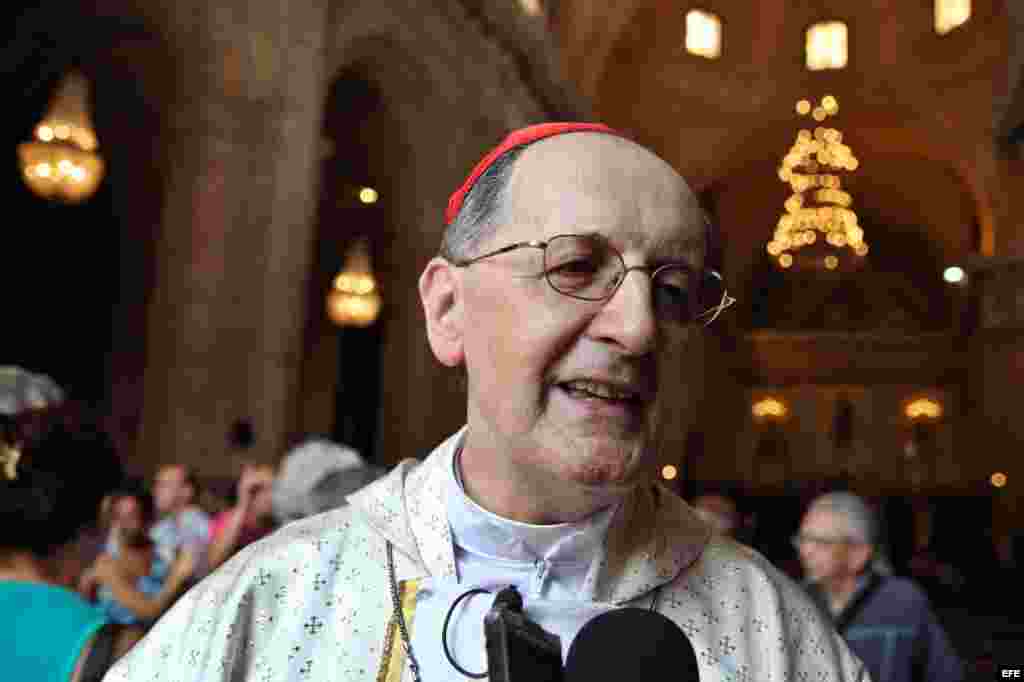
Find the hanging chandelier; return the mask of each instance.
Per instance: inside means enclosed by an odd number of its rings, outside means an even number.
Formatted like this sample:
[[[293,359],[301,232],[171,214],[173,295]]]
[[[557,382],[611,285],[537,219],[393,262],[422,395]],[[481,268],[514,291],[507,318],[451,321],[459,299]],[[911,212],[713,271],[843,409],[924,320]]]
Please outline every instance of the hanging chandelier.
[[[24,181],[35,194],[46,199],[54,199],[68,203],[78,203],[93,195],[104,175],[104,164],[97,152],[98,142],[90,121],[88,111],[89,83],[81,74],[72,71],[62,81],[46,115],[34,130],[33,140],[19,145],[17,150]]]
[[[370,264],[369,245],[364,238],[353,243],[346,255],[344,269],[335,277],[332,288],[327,297],[327,313],[331,320],[339,326],[367,327],[377,319],[383,301],[377,291],[377,286]]]
[[[843,143],[843,135],[839,130],[819,125],[813,129],[801,129],[794,144],[778,169],[778,178],[794,191],[784,204],[785,212],[779,220],[772,239],[767,245],[767,251],[783,269],[798,265],[809,268],[834,270],[844,262],[854,264],[866,255],[869,249],[856,214],[852,209],[852,196],[842,189],[841,173],[856,171],[860,163],[849,147]],[[827,96],[814,108],[807,99],[797,102],[796,111],[801,116],[809,115],[819,124],[838,113],[839,106],[835,97]]]

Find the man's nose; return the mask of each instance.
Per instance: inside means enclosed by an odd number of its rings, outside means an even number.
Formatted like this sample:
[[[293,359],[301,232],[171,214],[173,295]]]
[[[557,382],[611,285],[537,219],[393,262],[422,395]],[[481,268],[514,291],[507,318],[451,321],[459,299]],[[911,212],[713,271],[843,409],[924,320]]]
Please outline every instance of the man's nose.
[[[649,272],[637,269],[627,271],[613,296],[603,304],[601,311],[592,323],[592,334],[599,338],[607,339],[626,349],[631,355],[642,355],[650,352],[654,349],[657,338],[658,326],[652,298],[652,283]]]

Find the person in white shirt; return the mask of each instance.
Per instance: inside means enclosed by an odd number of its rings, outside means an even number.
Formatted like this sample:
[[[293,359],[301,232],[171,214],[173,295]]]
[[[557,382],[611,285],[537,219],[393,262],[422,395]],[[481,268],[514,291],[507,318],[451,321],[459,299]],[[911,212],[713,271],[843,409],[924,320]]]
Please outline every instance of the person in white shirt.
[[[526,615],[560,639],[564,655],[584,623],[608,610],[631,606],[659,611],[677,624],[694,644],[702,682],[753,680],[840,682],[867,679],[862,666],[803,592],[756,553],[716,534],[680,498],[653,481],[664,385],[686,379],[679,364],[691,341],[731,303],[720,277],[705,260],[712,230],[691,189],[669,164],[620,133],[598,124],[552,123],[516,130],[480,162],[449,202],[441,253],[426,266],[419,283],[430,347],[440,362],[466,374],[466,425],[422,461],[407,458],[384,477],[348,497],[348,506],[296,522],[242,551],[176,605],[108,680],[179,680],[460,681],[487,671],[481,621],[499,589],[513,584],[523,596]]]

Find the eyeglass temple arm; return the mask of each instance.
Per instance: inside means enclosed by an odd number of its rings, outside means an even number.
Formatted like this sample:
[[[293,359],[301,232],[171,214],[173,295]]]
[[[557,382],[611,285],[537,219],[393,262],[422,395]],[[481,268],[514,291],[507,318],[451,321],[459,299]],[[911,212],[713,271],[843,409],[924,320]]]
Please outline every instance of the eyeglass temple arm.
[[[737,302],[737,299],[729,295],[728,292],[723,292],[722,299],[718,305],[698,315],[696,319],[709,315],[713,316],[704,323],[704,326],[708,326],[728,308]]]
[[[447,258],[451,263],[458,267],[464,267],[487,258],[505,253],[524,247],[546,248],[548,242],[537,240],[532,240],[525,242],[519,242],[511,244],[491,252],[466,260],[457,260],[453,258]]]

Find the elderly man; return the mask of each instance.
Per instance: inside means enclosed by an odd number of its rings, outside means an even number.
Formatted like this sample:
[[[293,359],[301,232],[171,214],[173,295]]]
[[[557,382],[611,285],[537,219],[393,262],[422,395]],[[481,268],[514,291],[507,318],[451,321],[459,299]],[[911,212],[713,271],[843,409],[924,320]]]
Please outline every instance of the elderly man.
[[[388,475],[349,497],[349,506],[290,525],[242,552],[180,602],[109,679],[148,680],[156,671],[178,680],[306,680],[434,682],[482,677],[487,667],[482,621],[500,588],[516,585],[531,620],[560,637],[563,656],[585,622],[624,605],[657,610],[681,626],[697,651],[702,680],[863,680],[864,669],[801,590],[754,553],[716,535],[677,497],[651,481],[660,386],[681,379],[677,361],[691,339],[729,303],[719,276],[704,265],[709,225],[688,185],[666,162],[607,127],[594,124],[543,124],[515,132],[481,161],[449,203],[441,254],[427,265],[419,281],[430,346],[442,364],[464,370],[468,387],[467,424],[422,461],[404,460]]]
[[[879,549],[878,525],[872,511],[860,497],[847,492],[834,492],[820,496],[809,507],[803,519],[799,533],[794,539],[806,575],[808,590],[825,612],[831,615],[838,630],[867,666],[874,682],[912,682],[916,680],[935,682],[953,682],[963,679],[962,665],[930,608],[926,595],[908,579],[893,577],[883,554]]]

